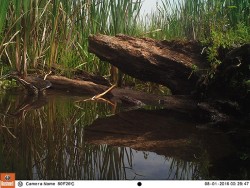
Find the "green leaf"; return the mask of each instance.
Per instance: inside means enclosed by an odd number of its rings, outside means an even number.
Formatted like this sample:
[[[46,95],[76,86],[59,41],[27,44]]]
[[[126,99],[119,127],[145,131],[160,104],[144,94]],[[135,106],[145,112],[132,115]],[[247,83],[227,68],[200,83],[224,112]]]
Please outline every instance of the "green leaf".
[[[226,8],[232,9],[236,9],[238,7],[236,6],[229,6]]]
[[[2,30],[4,26],[6,18],[5,19],[9,3],[9,0],[1,0],[0,7],[0,35],[2,32]]]

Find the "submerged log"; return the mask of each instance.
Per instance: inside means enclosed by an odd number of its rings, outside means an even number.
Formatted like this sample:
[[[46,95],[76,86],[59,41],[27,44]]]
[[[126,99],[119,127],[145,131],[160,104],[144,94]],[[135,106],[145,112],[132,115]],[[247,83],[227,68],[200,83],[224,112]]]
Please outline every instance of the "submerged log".
[[[186,43],[177,41],[170,43],[166,41],[158,41],[147,38],[137,38],[124,35],[111,36],[103,35],[94,35],[89,37],[89,51],[97,55],[100,59],[108,62],[117,67],[123,72],[131,76],[144,81],[150,81],[164,85],[170,88],[173,94],[190,94],[195,89],[196,83],[199,77],[195,72],[195,70],[208,68],[208,65],[204,59],[200,54],[201,50],[201,46],[197,43],[193,42],[188,42]]]

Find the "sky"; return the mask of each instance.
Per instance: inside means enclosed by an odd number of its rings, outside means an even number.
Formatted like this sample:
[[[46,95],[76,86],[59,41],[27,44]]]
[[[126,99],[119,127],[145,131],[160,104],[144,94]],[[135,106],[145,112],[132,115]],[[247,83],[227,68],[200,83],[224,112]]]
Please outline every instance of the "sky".
[[[155,11],[156,7],[156,6],[157,1],[160,6],[161,4],[161,0],[143,0],[142,10],[141,8],[142,13],[146,13],[144,14],[150,13],[153,8]]]

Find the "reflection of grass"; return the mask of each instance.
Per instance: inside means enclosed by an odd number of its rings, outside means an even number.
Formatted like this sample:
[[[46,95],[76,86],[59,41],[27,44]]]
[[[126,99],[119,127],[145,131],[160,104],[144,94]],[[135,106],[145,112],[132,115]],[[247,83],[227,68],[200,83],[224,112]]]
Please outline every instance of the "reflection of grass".
[[[96,179],[128,179],[126,169],[133,169],[133,150],[126,148],[111,147],[106,145],[93,146],[86,143],[84,136],[84,127],[92,123],[97,117],[103,117],[112,114],[113,110],[111,106],[105,103],[99,103],[92,101],[78,103],[76,107],[71,97],[51,96],[48,104],[40,108],[30,111],[25,111],[15,117],[7,115],[15,111],[21,102],[22,104],[22,98],[18,96],[6,95],[0,97],[1,106],[0,123],[0,161],[1,159],[0,171],[9,171],[16,172],[18,179],[85,179],[89,180]],[[185,162],[185,161],[171,158],[172,164],[169,173],[171,178],[178,179],[198,179],[200,176],[200,166],[206,163],[205,158],[200,158],[201,164],[194,162]],[[144,156],[147,161],[147,151]],[[134,172],[136,176],[143,178]],[[206,164],[203,169],[206,169]]]
[[[209,167],[207,155],[205,155],[204,158],[199,159],[199,161],[190,161],[190,162],[175,158],[169,158],[166,160],[171,160],[171,165],[169,169],[169,174],[167,179],[182,180],[187,180],[191,179],[196,180],[203,179],[207,179],[208,175],[208,167]]]
[[[9,113],[14,111],[18,105],[19,99],[13,100],[11,95],[9,100],[5,100],[0,96],[0,101],[2,102],[1,111],[6,111],[0,115],[1,130],[0,151],[0,158],[4,166],[0,166],[0,171],[13,171],[17,173],[17,179],[125,179],[125,172],[123,167],[124,161],[128,159],[124,157],[128,151],[126,149],[112,148],[108,146],[91,146],[85,143],[84,138],[84,127],[94,121],[98,116],[102,117],[111,112],[110,106],[103,103],[88,102],[79,104],[81,109],[75,107],[73,101],[58,97],[51,99],[47,106],[31,111],[24,112],[18,117],[7,118]],[[15,140],[3,126],[6,126],[16,138]]]

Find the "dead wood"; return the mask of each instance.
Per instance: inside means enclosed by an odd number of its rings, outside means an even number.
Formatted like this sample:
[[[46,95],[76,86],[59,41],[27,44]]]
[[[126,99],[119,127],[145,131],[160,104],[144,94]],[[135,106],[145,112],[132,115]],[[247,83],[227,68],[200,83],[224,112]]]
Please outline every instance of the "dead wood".
[[[177,43],[174,45],[166,41],[159,41],[147,38],[137,38],[124,35],[111,36],[103,35],[94,35],[89,37],[89,51],[97,55],[100,59],[108,62],[117,67],[123,72],[131,76],[144,81],[150,81],[164,85],[170,88],[173,94],[190,94],[195,89],[197,80],[200,78],[195,70],[205,69],[209,66],[200,54],[202,50],[200,46],[196,43],[192,44],[190,43]]]
[[[109,81],[103,77],[99,75],[94,75],[85,71],[77,69],[73,71],[74,77],[74,79],[88,81],[93,82],[93,83],[107,86],[111,86],[111,85]]]
[[[153,94],[132,90],[130,89],[114,88],[114,86],[110,87],[105,86],[96,84],[92,82],[85,81],[79,80],[75,80],[60,76],[51,75],[47,77],[47,80],[51,82],[52,84],[51,88],[53,89],[66,91],[74,93],[93,95],[97,95],[105,93],[104,97],[108,97],[111,101],[123,103],[124,96],[136,100],[140,101],[147,105],[162,105],[167,108],[184,109],[188,111],[197,107],[197,102],[191,98],[187,96],[161,96]],[[107,93],[105,92],[110,91]]]
[[[89,81],[75,80],[71,79],[61,76],[56,76],[52,75],[54,76],[48,76],[47,79],[48,80],[52,83],[52,88],[66,91],[79,93],[84,94],[94,95],[102,93],[106,91],[109,87],[103,85],[97,84],[94,83]]]
[[[73,77],[72,79],[87,81],[93,82],[93,83],[107,86],[111,86],[110,82],[105,78],[102,76],[93,74],[83,70],[76,68],[69,68],[62,65],[57,64],[53,64],[52,68],[46,67],[47,70],[51,70],[51,72],[53,75],[62,74],[66,71],[64,70],[70,71]]]

